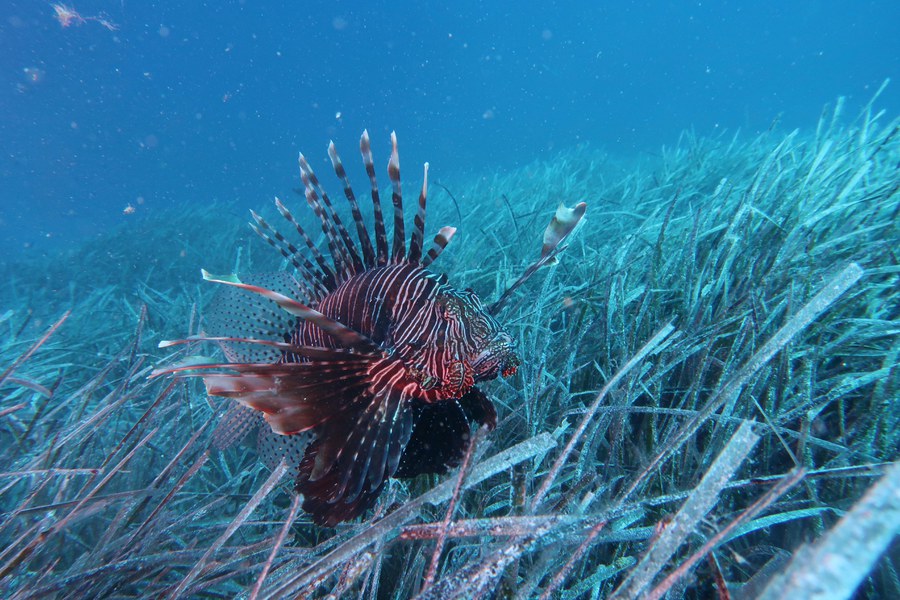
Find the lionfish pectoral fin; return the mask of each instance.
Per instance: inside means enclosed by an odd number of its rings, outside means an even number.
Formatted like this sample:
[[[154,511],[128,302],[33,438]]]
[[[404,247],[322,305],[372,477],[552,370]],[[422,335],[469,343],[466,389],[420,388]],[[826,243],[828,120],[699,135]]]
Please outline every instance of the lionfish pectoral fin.
[[[587,206],[585,202],[581,202],[572,208],[567,208],[561,203],[544,232],[542,249],[540,258],[530,265],[519,278],[502,293],[498,300],[488,307],[489,314],[496,315],[514,291],[522,285],[541,267],[547,264],[554,264],[556,257],[567,246],[559,246],[575,229],[580,222],[585,213]]]
[[[301,466],[297,486],[298,491],[304,495],[303,507],[319,524],[330,525],[355,517],[373,505],[387,480],[396,473],[404,449],[409,441],[413,425],[412,394],[415,384],[405,379],[405,370],[399,360],[385,358],[372,365],[370,387],[357,398],[354,409],[339,418],[331,420],[316,429],[316,440],[308,447]]]
[[[381,354],[381,349],[377,344],[367,337],[337,321],[332,319],[296,300],[277,292],[258,286],[243,283],[235,276],[219,278],[202,269],[204,280],[231,286],[249,291],[271,300],[287,312],[305,321],[312,323],[339,341],[342,346],[363,352]]]
[[[153,378],[163,375],[184,371],[207,368],[211,365],[215,365],[219,362],[210,357],[201,355],[192,355],[183,358],[177,362],[162,368],[154,369],[148,377]],[[193,340],[176,340],[174,341],[164,340],[159,343],[159,348],[166,348],[181,343],[187,343]]]
[[[209,395],[232,398],[244,405],[263,413],[266,421],[275,433],[289,435],[312,429],[333,420],[338,420],[354,412],[356,399],[367,389],[370,357],[358,357],[337,352],[333,360],[318,360],[302,363],[252,364],[228,364],[225,368],[236,373],[220,372],[202,375]]]
[[[248,363],[219,363],[196,360],[189,360],[167,368],[154,371],[154,376],[166,373],[174,373],[190,377],[202,377],[210,395],[234,399],[243,405],[262,413],[274,432],[286,435],[309,430],[354,409],[358,398],[366,392],[370,382],[370,366],[383,357],[346,350],[292,345],[262,340],[242,340],[277,347],[298,357],[302,357],[306,362]],[[215,341],[222,338],[196,338],[183,341]]]

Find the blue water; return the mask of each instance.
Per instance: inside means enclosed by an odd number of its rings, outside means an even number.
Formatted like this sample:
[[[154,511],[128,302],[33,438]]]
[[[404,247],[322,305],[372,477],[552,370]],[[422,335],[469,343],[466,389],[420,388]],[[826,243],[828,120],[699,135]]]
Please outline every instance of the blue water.
[[[101,15],[119,28],[112,32],[95,19],[62,27],[48,2],[4,0],[0,5],[0,239],[5,259],[71,244],[165,208],[221,200],[256,209],[296,186],[296,152],[301,149],[323,168],[326,142],[333,137],[350,164],[363,127],[371,132],[379,166],[387,162],[387,131],[398,131],[405,175],[428,159],[436,177],[488,174],[543,158],[584,141],[623,157],[656,150],[688,127],[703,135],[740,129],[750,133],[767,129],[777,117],[781,128],[812,128],[824,105],[843,95],[857,110],[889,76],[894,80],[877,104],[894,116],[900,109],[900,1],[623,2],[302,2],[298,1],[148,2],[133,0],[75,0],[69,6],[83,16]]]

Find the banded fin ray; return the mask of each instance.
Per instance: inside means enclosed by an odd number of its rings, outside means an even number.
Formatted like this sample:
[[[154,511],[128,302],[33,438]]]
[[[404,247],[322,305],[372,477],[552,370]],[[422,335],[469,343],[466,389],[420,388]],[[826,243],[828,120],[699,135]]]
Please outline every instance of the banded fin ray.
[[[320,197],[328,217],[331,221],[330,227],[339,235],[340,239],[343,243],[343,248],[339,243],[338,246],[345,260],[349,258],[352,265],[352,269],[351,274],[355,274],[364,270],[363,264],[357,251],[356,246],[349,234],[331,202],[327,193],[320,183],[312,168],[303,157],[300,163],[306,168],[309,181],[312,185],[313,189]]]
[[[441,228],[434,238],[432,247],[422,261],[422,265],[425,269],[433,262],[434,262],[446,247],[457,231],[456,228],[446,226]]]
[[[322,231],[325,235],[335,271],[339,274],[338,282],[346,280],[355,273],[353,259],[342,241],[338,232],[338,223],[334,219],[336,215],[329,215],[316,190],[317,186],[313,184],[315,175],[301,152],[298,162],[300,166],[301,180],[304,186],[306,201],[320,221]]]
[[[290,262],[302,277],[296,282],[310,301],[321,299],[328,291],[328,275],[324,275],[290,242],[279,232],[265,221],[262,216],[251,209],[251,215],[254,221],[249,224],[253,231],[262,238]],[[276,198],[276,206],[280,206],[280,201]],[[300,228],[301,235],[306,236],[305,232]]]
[[[586,210],[586,202],[580,202],[574,208],[570,209],[560,204],[544,232],[541,256],[525,270],[523,274],[511,285],[507,288],[495,302],[488,307],[488,313],[495,316],[506,302],[513,292],[526,282],[538,269],[547,264],[554,264],[557,255],[568,247],[561,244],[578,225]]]
[[[414,218],[414,228],[411,235],[408,260],[415,263],[419,263],[421,261],[424,243],[424,232],[426,213],[427,192],[429,164],[426,162],[424,165],[423,183],[418,200],[418,210]]]
[[[333,289],[336,279],[336,274],[326,260],[302,226],[296,220],[286,206],[276,196],[275,201],[276,207],[283,218],[293,225],[298,234],[304,242],[316,263],[319,267],[320,271],[316,276],[328,290]],[[277,234],[279,233],[260,218],[256,220],[261,225],[265,224],[268,229]],[[311,272],[315,273],[315,268],[310,268]],[[305,264],[311,267],[307,261]]]
[[[328,148],[328,154],[333,166],[335,173],[342,183],[345,195],[351,208],[351,212],[357,229],[357,233],[360,243],[363,256],[364,265],[366,269],[374,267],[375,263],[375,256],[373,247],[358,204],[347,175],[333,141],[330,141]]]
[[[366,405],[361,407],[355,418],[336,419],[328,421],[317,430],[317,438],[307,449],[300,471],[297,488],[305,497],[303,508],[322,524],[333,525],[352,517],[372,506],[380,494],[387,479],[395,473],[413,428],[411,400],[404,386],[373,385],[369,391]],[[398,360],[387,359],[372,367],[375,380],[396,380],[404,369]]]
[[[375,171],[369,136],[365,129],[360,139],[360,148],[365,168],[370,181],[374,218],[374,227],[377,253],[376,256],[376,266],[383,266],[387,264],[388,260],[388,252],[386,232],[383,216],[383,214]]]
[[[392,200],[394,211],[393,246],[391,260],[396,263],[403,261],[406,255],[405,248],[405,234],[399,159],[397,139],[396,133],[392,131],[391,136],[392,149],[388,167],[388,172],[392,187]]]

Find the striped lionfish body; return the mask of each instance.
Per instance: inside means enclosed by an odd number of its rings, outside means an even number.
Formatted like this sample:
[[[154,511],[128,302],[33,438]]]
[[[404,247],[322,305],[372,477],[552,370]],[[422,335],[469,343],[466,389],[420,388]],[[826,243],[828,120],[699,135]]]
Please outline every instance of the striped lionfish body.
[[[317,216],[328,245],[330,262],[284,205],[276,199],[277,209],[295,229],[305,249],[304,253],[255,213],[253,228],[292,263],[297,274],[252,282],[204,275],[207,279],[228,285],[232,300],[223,320],[234,325],[221,336],[200,338],[220,342],[230,363],[174,367],[165,371],[188,371],[203,377],[209,394],[230,398],[262,414],[274,433],[290,436],[306,432],[312,439],[296,463],[297,489],[304,497],[303,507],[318,524],[331,525],[354,517],[373,505],[389,478],[443,472],[459,463],[467,446],[472,422],[492,428],[497,424],[493,403],[476,387],[479,382],[514,374],[519,363],[512,340],[493,316],[507,294],[489,308],[471,291],[454,289],[445,278],[428,270],[456,231],[450,227],[441,228],[426,254],[424,244],[428,164],[407,248],[396,137],[391,134],[392,148],[388,171],[392,186],[393,234],[390,250],[368,135],[364,132],[359,145],[370,181],[374,218],[374,246],[334,144],[327,150],[350,207],[359,243],[354,242],[306,160],[300,155],[300,169],[307,202]],[[509,291],[562,250],[558,246],[584,212],[584,203],[575,208],[576,217],[558,212],[546,234],[543,255]],[[289,321],[279,320],[278,314],[291,316]]]

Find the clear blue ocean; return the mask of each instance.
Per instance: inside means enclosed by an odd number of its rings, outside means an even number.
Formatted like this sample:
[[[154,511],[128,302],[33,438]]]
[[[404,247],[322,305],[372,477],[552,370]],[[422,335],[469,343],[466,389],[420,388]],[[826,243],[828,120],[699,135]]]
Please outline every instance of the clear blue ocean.
[[[900,4],[894,1],[626,2],[283,2],[262,1],[183,2],[81,0],[68,6],[83,17],[99,16],[116,29],[90,19],[63,27],[49,2],[5,0],[0,9],[0,243],[6,252],[39,252],[53,245],[67,245],[161,209],[221,200],[236,203],[240,215],[297,185],[296,154],[300,150],[323,159],[327,140],[353,150],[364,127],[374,135],[377,151],[387,152],[385,132],[397,130],[408,166],[429,160],[437,178],[463,173],[493,174],[586,142],[618,156],[657,152],[687,128],[707,136],[722,131],[759,132],[777,123],[784,130],[813,127],[824,105],[843,95],[856,105],[868,100],[886,78],[894,78],[878,103],[891,114],[900,110]]]

